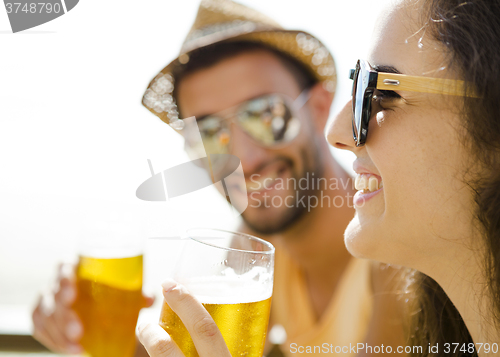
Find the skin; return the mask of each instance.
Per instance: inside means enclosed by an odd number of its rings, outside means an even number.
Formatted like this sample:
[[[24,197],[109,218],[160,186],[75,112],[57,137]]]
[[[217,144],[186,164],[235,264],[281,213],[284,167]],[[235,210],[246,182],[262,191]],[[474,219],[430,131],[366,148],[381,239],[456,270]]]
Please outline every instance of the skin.
[[[241,54],[221,61],[214,66],[194,72],[181,80],[178,86],[178,105],[185,117],[193,116],[200,118],[208,114],[216,113],[235,106],[247,100],[270,93],[284,94],[293,101],[301,92],[296,80],[274,55],[265,51],[255,51]],[[299,111],[303,118],[300,135],[293,140],[293,144],[269,148],[261,146],[235,124],[231,124],[231,135],[230,152],[241,160],[247,185],[255,184],[256,180],[272,177],[277,177],[284,180],[293,179],[298,180],[314,173],[316,177],[324,177],[323,168],[331,163],[331,158],[327,150],[325,141],[321,139],[325,121],[329,112],[332,96],[320,86],[315,86],[312,91],[313,95],[310,100],[310,105]],[[273,205],[269,208],[274,197],[279,202],[289,196],[296,196],[297,192],[291,186],[286,189],[272,189],[272,180],[259,183],[262,188],[249,195],[249,205],[243,214],[246,224],[259,234],[271,234],[287,230],[294,220],[302,219],[307,210],[295,205],[291,209],[285,205]],[[311,145],[311,138],[320,138]],[[263,189],[264,183],[270,190]]]
[[[53,351],[63,353],[80,353],[84,351],[78,342],[83,333],[81,323],[78,317],[71,307],[76,298],[75,280],[73,268],[63,265],[59,266],[56,288],[53,294],[54,308],[50,310],[48,300],[50,296],[41,296],[33,313],[32,317],[34,328],[33,336],[39,341]]]
[[[264,210],[250,207],[244,213],[244,224],[240,230],[260,236],[274,243],[279,242],[303,270],[308,285],[310,298],[318,320],[327,307],[335,290],[335,286],[350,258],[343,242],[343,232],[354,211],[346,205],[339,209],[334,207],[312,210],[289,225],[272,234],[266,234],[254,229],[258,224],[269,227],[268,222],[282,221],[289,213],[285,207],[271,207]],[[301,93],[293,77],[272,54],[265,51],[254,51],[230,57],[209,68],[197,71],[184,78],[178,85],[180,110],[187,117],[194,116],[199,117],[229,108],[251,98],[268,93],[283,93],[294,99]],[[283,148],[264,148],[257,144],[236,126],[232,127],[233,144],[231,153],[240,158],[247,179],[254,174],[266,175],[271,170],[280,171],[280,177],[299,177],[309,170],[321,171],[313,168],[318,165],[322,167],[324,177],[337,177],[347,181],[348,176],[332,158],[325,140],[323,129],[328,118],[332,97],[319,83],[311,89],[311,98],[300,113],[308,120],[303,122],[300,135],[289,145]],[[372,345],[404,345],[401,330],[401,318],[398,314],[394,295],[387,292],[393,291],[394,269],[381,269],[375,262],[372,274],[373,289],[376,295],[375,310],[381,314],[374,314],[366,342]],[[152,356],[175,356],[180,355],[166,332],[151,325],[144,325],[139,328],[141,341]],[[353,194],[350,190],[327,190],[323,193],[331,196]],[[186,300],[186,310],[197,309],[196,299],[190,298]],[[198,349],[201,355],[218,355],[209,348],[205,350]],[[203,336],[217,343],[219,335]],[[290,195],[289,191],[269,193],[276,195]],[[199,318],[204,318],[200,310]],[[274,165],[277,161],[283,165]]]
[[[215,323],[203,306],[186,288],[174,281],[168,280],[162,284],[164,298],[171,308],[182,320],[192,338],[200,357],[227,357],[231,356]],[[387,276],[400,273],[390,269],[374,278],[375,284],[381,284],[376,299],[377,308],[370,327],[374,333],[370,333],[365,343],[372,346],[394,346],[394,352],[397,346],[403,345],[401,336],[397,333],[401,330],[401,316],[396,312],[398,303],[393,300],[381,299],[390,287],[386,285],[391,283]],[[139,341],[143,344],[149,356],[154,357],[180,357],[184,356],[178,347],[165,330],[157,324],[143,323],[138,328]],[[381,354],[362,353],[358,357],[377,356]],[[389,331],[389,335],[383,333]]]
[[[351,130],[352,103],[348,103],[328,128],[327,139],[334,147],[352,151],[357,157],[354,166],[360,172],[369,172],[381,176],[384,188],[361,207],[356,207],[356,215],[346,230],[345,241],[347,248],[353,255],[411,267],[421,271],[435,279],[443,288],[459,311],[476,343],[498,342],[498,331],[491,327],[488,311],[489,301],[483,292],[484,280],[480,261],[483,255],[482,239],[473,228],[473,196],[465,182],[468,169],[473,168],[473,158],[464,144],[460,115],[455,109],[459,99],[449,96],[398,91],[402,98],[381,102],[373,108],[366,145],[355,148]],[[400,2],[383,13],[373,34],[372,46],[367,59],[372,66],[393,66],[403,74],[456,79],[459,75],[451,68],[441,68],[447,63],[443,48],[420,30],[418,18],[422,10],[419,4],[410,5]],[[423,36],[420,47],[418,40]],[[379,127],[377,121],[383,122]]]
[[[174,312],[181,316],[185,326],[192,338],[200,357],[231,357],[223,338],[215,323],[203,306],[181,285],[169,280],[162,284],[164,298]],[[180,357],[184,356],[180,349],[165,331],[157,324],[141,324],[138,328],[140,342],[142,343],[150,356],[155,357]]]
[[[340,278],[351,257],[344,244],[343,231],[354,214],[351,201],[338,208],[333,206],[314,209],[304,214],[285,207],[254,208],[249,206],[244,215],[244,222],[240,230],[280,244],[301,268],[307,283],[310,300],[318,321],[328,306]],[[266,51],[253,51],[243,53],[227,58],[212,66],[195,72],[185,77],[178,84],[178,105],[185,117],[195,116],[199,117],[224,110],[254,97],[270,93],[281,93],[295,99],[301,92],[293,76],[274,55]],[[247,181],[253,174],[278,176],[283,178],[304,177],[306,173],[320,173],[325,178],[336,177],[346,183],[350,176],[332,159],[323,131],[329,116],[332,95],[323,88],[321,83],[311,88],[311,97],[299,113],[303,121],[300,133],[290,145],[277,148],[265,148],[256,143],[236,125],[232,125],[232,154],[240,158]],[[207,321],[206,310],[182,287],[169,289],[173,283],[167,283],[164,295],[170,306],[170,298],[178,310],[171,305],[182,319],[194,319],[193,326],[199,321]],[[141,340],[151,356],[178,356],[179,351],[166,332],[154,324],[142,326],[139,330]],[[367,337],[367,342],[373,345],[404,345],[400,324],[384,324],[381,316],[376,315],[371,324],[373,333]],[[381,270],[376,263],[372,272],[374,293],[388,298],[375,300],[375,311],[384,311],[388,314],[394,313],[394,295],[386,294],[388,281],[392,280],[394,274],[389,269]],[[209,341],[203,348],[202,356],[224,356],[219,333],[208,327],[207,333],[196,333],[192,338]],[[344,189],[326,190],[322,193],[332,199],[337,196],[352,198],[353,192],[349,186]],[[289,190],[271,190],[255,194],[254,199],[262,199],[266,192],[270,197],[296,195]],[[57,327],[64,333],[68,331],[62,326]],[[137,350],[136,357],[146,352]],[[214,351],[207,346],[219,346]]]
[[[84,331],[80,320],[77,314],[72,310],[72,306],[77,296],[74,266],[70,264],[61,264],[58,269],[58,276],[54,285],[54,292],[41,295],[33,312],[32,317],[34,328],[33,333],[33,337],[39,341],[52,351],[67,354],[79,354],[83,353],[83,349],[79,343]],[[143,307],[150,307],[154,302],[154,297],[143,296]],[[137,351],[143,351],[142,345]]]
[[[278,240],[284,243],[289,253],[304,269],[310,288],[316,314],[318,318],[326,308],[338,280],[350,257],[344,246],[342,237],[344,228],[355,213],[350,207],[313,209],[309,214],[302,214],[286,225],[280,224],[278,232],[272,225],[276,222],[287,222],[292,210],[283,205],[278,207],[252,207],[252,200],[263,199],[263,194],[267,193],[269,197],[295,195],[291,186],[289,190],[274,190],[257,192],[249,202],[249,206],[243,214],[244,224],[241,230],[275,242]],[[246,100],[268,93],[281,93],[295,99],[301,92],[293,76],[274,55],[265,51],[252,51],[228,58],[211,67],[197,71],[184,78],[179,85],[179,107],[186,117],[194,116],[199,117],[232,107]],[[301,132],[290,145],[276,149],[263,147],[255,142],[236,125],[232,126],[232,154],[240,158],[247,182],[251,182],[252,175],[274,175],[284,179],[305,177],[306,173],[323,171],[324,177],[338,177],[346,181],[349,177],[330,155],[327,143],[324,139],[323,129],[329,114],[332,97],[319,83],[311,89],[311,98],[300,112],[303,117]],[[329,190],[324,193],[332,197],[339,196],[346,197],[349,192],[341,189],[335,191]]]

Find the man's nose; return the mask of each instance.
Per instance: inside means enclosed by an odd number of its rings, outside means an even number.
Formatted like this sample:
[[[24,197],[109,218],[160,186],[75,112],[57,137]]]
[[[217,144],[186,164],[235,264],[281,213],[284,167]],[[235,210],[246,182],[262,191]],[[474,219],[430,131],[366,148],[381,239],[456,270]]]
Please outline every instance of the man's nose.
[[[255,172],[261,164],[265,161],[268,154],[265,147],[260,145],[246,133],[237,124],[233,123],[231,126],[231,153],[240,159],[245,174],[250,174]]]
[[[353,138],[352,125],[352,100],[349,100],[342,109],[336,116],[328,127],[326,131],[326,137],[328,142],[333,146],[340,149],[349,150],[355,153],[361,148],[356,147],[355,142]]]

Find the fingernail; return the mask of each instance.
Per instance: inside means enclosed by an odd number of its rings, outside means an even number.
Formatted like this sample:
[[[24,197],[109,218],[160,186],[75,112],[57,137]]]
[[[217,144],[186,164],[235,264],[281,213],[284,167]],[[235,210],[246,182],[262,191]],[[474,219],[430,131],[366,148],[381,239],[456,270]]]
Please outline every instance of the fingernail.
[[[67,337],[71,340],[75,340],[79,338],[81,335],[83,331],[82,332],[82,327],[79,323],[75,321],[70,321],[72,322],[69,322],[66,329],[66,333]]]
[[[173,281],[175,280],[167,279],[161,284],[164,290],[164,294],[169,292],[174,288],[177,286],[177,282]]]

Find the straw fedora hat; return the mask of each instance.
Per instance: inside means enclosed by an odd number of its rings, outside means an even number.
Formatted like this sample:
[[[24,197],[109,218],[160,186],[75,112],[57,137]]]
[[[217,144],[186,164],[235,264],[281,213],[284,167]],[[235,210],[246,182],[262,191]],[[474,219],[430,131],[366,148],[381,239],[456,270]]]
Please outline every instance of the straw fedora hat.
[[[327,48],[315,37],[303,31],[291,30],[286,30],[273,20],[255,10],[230,0],[202,0],[199,7],[195,21],[182,46],[178,57],[168,64],[150,83],[143,97],[142,104],[162,120],[176,129],[182,129],[183,123],[178,117],[177,107],[172,96],[175,80],[171,74],[173,66],[181,66],[189,61],[189,54],[194,50],[223,41],[246,41],[260,43],[291,56],[304,65],[318,82],[322,82],[325,89],[333,93],[336,85],[336,73],[334,60]]]

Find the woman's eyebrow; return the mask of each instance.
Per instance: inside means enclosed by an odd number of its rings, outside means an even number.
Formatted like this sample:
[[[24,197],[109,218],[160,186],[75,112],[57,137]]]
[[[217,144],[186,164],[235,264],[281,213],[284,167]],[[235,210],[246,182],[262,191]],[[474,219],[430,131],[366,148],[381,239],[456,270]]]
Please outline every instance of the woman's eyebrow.
[[[378,72],[387,73],[403,74],[399,71],[399,70],[392,66],[388,66],[382,65],[378,66],[376,65],[371,67]]]

